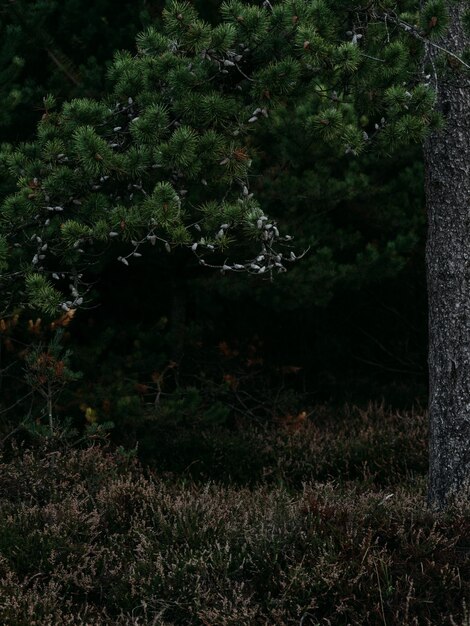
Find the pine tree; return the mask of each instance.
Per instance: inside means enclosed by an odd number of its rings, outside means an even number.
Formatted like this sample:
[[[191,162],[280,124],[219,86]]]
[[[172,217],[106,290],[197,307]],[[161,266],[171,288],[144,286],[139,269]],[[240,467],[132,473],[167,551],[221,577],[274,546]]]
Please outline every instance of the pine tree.
[[[261,182],[252,179],[252,187],[260,201],[276,219],[287,219],[299,249],[311,248],[304,263],[298,265],[270,288],[260,285],[254,292],[250,282],[240,280],[235,291],[232,282],[227,293],[254,296],[274,310],[317,304],[325,307],[335,294],[358,289],[399,274],[408,267],[424,231],[421,213],[414,208],[414,203],[421,203],[419,188],[419,152],[404,151],[392,164],[371,154],[360,155],[359,161],[350,154],[338,155],[338,150],[316,136],[305,151],[303,143],[306,107],[298,106],[294,117],[287,111],[274,123],[257,130],[254,172],[265,171]],[[158,0],[134,5],[116,13],[115,5],[104,0],[88,5],[76,0],[66,0],[59,5],[49,2],[28,3],[19,1],[2,5],[2,46],[0,50],[0,77],[4,67],[4,79],[0,79],[0,90],[4,104],[0,117],[3,138],[30,137],[36,120],[41,116],[43,94],[53,92],[60,100],[100,93],[104,90],[106,62],[115,47],[132,49],[133,34],[152,19],[159,21],[164,2]],[[219,1],[195,0],[194,4],[203,18],[214,24],[220,22]],[[3,167],[0,176],[0,197],[14,189],[14,179]],[[269,162],[272,149],[283,165],[274,171]],[[403,171],[396,186],[389,172],[396,167]],[[224,289],[224,282],[213,282],[217,289]],[[209,297],[207,280],[203,287]],[[13,71],[12,61],[19,66]]]
[[[74,97],[99,96],[105,88],[106,66],[116,49],[133,49],[136,34],[145,26],[159,20],[166,0],[148,0],[121,4],[117,11],[116,4],[107,0],[98,0],[92,3],[85,3],[80,0],[63,0],[59,3],[43,0],[32,3],[26,0],[4,1],[0,2],[1,19],[0,24],[0,95],[3,103],[0,112],[0,124],[3,139],[13,140],[26,139],[33,134],[39,117],[44,94],[53,93],[61,100],[68,100]],[[207,20],[217,13],[217,2],[197,0],[195,4]]]
[[[442,509],[452,496],[470,487],[470,453],[469,449],[470,427],[469,411],[470,407],[470,321],[469,317],[470,295],[468,276],[469,246],[470,234],[468,216],[470,201],[470,61],[470,11],[466,2],[446,2],[446,10],[440,13],[436,8],[426,14],[426,20],[439,19],[449,27],[436,42],[439,47],[427,46],[427,64],[438,89],[438,106],[447,120],[445,132],[431,135],[425,144],[426,188],[429,222],[427,250],[429,308],[430,436],[430,472],[429,501],[435,506]],[[466,58],[467,66],[457,60],[462,57]]]
[[[280,234],[251,195],[249,175],[256,127],[267,125],[285,110],[295,111],[296,101],[302,108],[302,124],[311,141],[328,141],[339,153],[357,154],[364,150],[375,133],[378,145],[384,149],[422,138],[438,118],[433,114],[434,94],[427,85],[401,86],[416,53],[413,40],[399,33],[385,49],[383,64],[376,60],[388,35],[386,23],[369,27],[365,46],[360,46],[363,15],[359,12],[351,30],[344,32],[346,13],[332,12],[326,3],[318,2],[284,2],[259,6],[232,1],[221,5],[222,22],[214,27],[201,20],[189,2],[173,2],[164,13],[164,31],[150,27],[137,38],[138,56],[118,52],[108,74],[114,89],[105,100],[75,99],[55,113],[53,98],[46,98],[36,141],[4,154],[4,162],[19,179],[19,191],[3,202],[3,247],[12,250],[10,264],[18,286],[17,268],[29,262],[24,290],[31,302],[49,312],[82,305],[87,292],[87,268],[111,242],[124,244],[116,258],[126,265],[147,252],[148,244],[162,243],[169,252],[174,246],[184,247],[198,256],[199,263],[220,266],[223,271],[271,272],[284,269],[285,254],[272,246]],[[242,262],[232,262],[222,256],[233,239],[243,241],[251,237],[260,242],[257,254]],[[219,261],[210,264],[205,257],[213,251],[219,252]],[[4,271],[3,282],[11,275]]]
[[[117,47],[131,49],[137,32],[150,21],[150,11],[159,11],[163,7],[161,2],[150,3],[140,2],[122,6],[119,11],[115,11],[115,4],[106,0],[90,3],[69,0],[59,3],[41,0],[33,3],[22,0],[13,2],[1,1],[0,44],[0,93],[2,100],[2,107],[0,111],[0,124],[3,139],[14,140],[29,138],[34,132],[42,105],[42,97],[52,91],[60,100],[93,94],[99,95],[103,90],[107,62]]]

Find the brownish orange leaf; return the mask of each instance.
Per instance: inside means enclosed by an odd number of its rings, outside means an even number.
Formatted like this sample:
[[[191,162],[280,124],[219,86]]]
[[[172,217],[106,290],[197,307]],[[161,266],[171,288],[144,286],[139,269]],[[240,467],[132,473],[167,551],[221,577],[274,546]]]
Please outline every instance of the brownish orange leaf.
[[[62,361],[57,361],[55,365],[55,375],[59,378],[61,378],[63,375],[65,367],[65,363]]]
[[[250,158],[249,157],[248,153],[242,148],[236,148],[233,153],[234,157],[237,161],[242,162],[246,161]]]
[[[68,326],[74,317],[77,309],[70,309],[58,318],[52,322],[51,321],[50,328],[53,329],[59,327],[64,327]]]
[[[238,380],[234,375],[230,374],[225,374],[223,377],[224,382],[226,382],[232,390],[236,390],[237,389],[239,385],[239,381]]]
[[[308,415],[306,411],[302,411],[295,415],[290,413],[282,416],[277,417],[276,421],[278,422],[280,426],[291,432],[295,432],[299,430],[305,426],[307,419]]]
[[[35,322],[34,321],[30,319],[28,322],[28,331],[32,333],[33,334],[39,335],[41,331],[41,325],[42,321],[41,318],[37,318]]]
[[[154,383],[157,384],[161,382],[161,375],[158,371],[154,371],[151,375],[151,378]]]
[[[143,395],[149,392],[149,388],[148,385],[139,383],[136,383],[135,386],[136,391],[141,395]]]

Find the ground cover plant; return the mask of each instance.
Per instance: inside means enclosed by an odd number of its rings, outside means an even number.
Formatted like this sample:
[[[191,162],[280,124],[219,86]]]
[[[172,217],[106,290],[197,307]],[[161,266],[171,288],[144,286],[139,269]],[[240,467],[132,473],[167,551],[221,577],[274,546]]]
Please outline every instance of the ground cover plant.
[[[7,626],[73,624],[244,626],[265,625],[436,625],[463,626],[469,622],[464,603],[470,601],[470,564],[467,541],[470,525],[468,502],[442,513],[431,512],[425,505],[425,416],[420,412],[397,415],[376,406],[366,410],[350,409],[335,417],[353,425],[351,438],[339,437],[326,410],[318,415],[318,423],[280,425],[269,435],[251,434],[268,448],[282,439],[273,456],[264,458],[264,469],[254,482],[248,466],[245,484],[232,482],[219,466],[219,480],[192,481],[187,475],[144,469],[132,454],[98,443],[72,449],[46,438],[42,443],[5,446],[0,470],[0,621]]]
[[[266,424],[255,425],[248,420],[235,426],[214,424],[204,419],[204,415],[194,416],[192,420],[175,420],[175,415],[155,417],[150,415],[142,422],[133,442],[121,435],[123,445],[129,448],[137,444],[138,456],[148,465],[158,472],[163,472],[200,482],[215,481],[227,484],[255,485],[261,482],[268,484],[281,484],[293,489],[300,489],[305,481],[330,481],[359,480],[364,484],[380,488],[393,485],[402,480],[409,481],[424,476],[427,468],[426,448],[427,444],[426,419],[424,412],[399,412],[387,410],[381,405],[371,405],[365,409],[347,406],[335,411],[327,406],[315,406],[309,414],[304,410],[282,413]]]

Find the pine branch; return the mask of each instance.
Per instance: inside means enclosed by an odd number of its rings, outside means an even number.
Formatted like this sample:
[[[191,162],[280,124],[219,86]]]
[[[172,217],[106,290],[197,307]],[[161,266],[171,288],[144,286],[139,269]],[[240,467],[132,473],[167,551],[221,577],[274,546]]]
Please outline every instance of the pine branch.
[[[78,71],[72,71],[73,67],[73,63],[55,44],[54,40],[51,35],[40,28],[32,28],[30,23],[24,16],[21,8],[19,8],[13,0],[10,0],[11,11],[15,16],[23,29],[36,43],[37,47],[45,50],[49,57],[61,72],[67,76],[67,78],[77,86],[81,86],[81,82]]]
[[[470,65],[465,62],[461,57],[442,46],[432,41],[428,38],[422,35],[416,27],[389,13],[379,14],[373,12],[372,15],[375,19],[385,23],[389,22],[394,24],[404,31],[423,43],[441,51],[454,59],[465,68],[470,70]]]
[[[49,57],[54,63],[60,71],[68,77],[70,81],[74,83],[76,86],[80,86],[81,82],[79,78],[75,75],[72,72],[67,66],[68,64],[69,68],[72,64],[68,59],[64,62],[66,58],[64,54],[59,51],[51,49],[50,47],[46,47],[45,49]],[[63,61],[59,60],[62,56]]]

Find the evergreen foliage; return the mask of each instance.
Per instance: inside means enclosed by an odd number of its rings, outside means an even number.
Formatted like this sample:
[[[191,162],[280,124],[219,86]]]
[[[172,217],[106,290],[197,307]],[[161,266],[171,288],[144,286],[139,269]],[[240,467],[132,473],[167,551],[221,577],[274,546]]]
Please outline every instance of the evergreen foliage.
[[[284,260],[296,257],[273,244],[287,242],[252,195],[257,175],[267,171],[258,167],[259,137],[266,132],[289,137],[293,122],[298,130],[304,151],[327,145],[332,157],[354,159],[373,145],[386,154],[420,140],[441,121],[433,109],[434,95],[429,85],[418,81],[421,43],[400,26],[428,19],[432,30],[418,33],[421,40],[446,20],[441,3],[427,2],[420,19],[413,1],[389,9],[397,27],[391,28],[386,10],[373,4],[352,11],[340,0],[333,9],[327,2],[288,1],[258,4],[233,1],[221,4],[221,21],[213,26],[201,19],[189,2],[170,2],[164,12],[164,27],[151,26],[137,37],[138,54],[117,53],[108,74],[113,88],[104,100],[75,99],[58,109],[49,97],[44,105],[45,112],[34,143],[2,150],[2,165],[19,180],[17,193],[7,198],[2,206],[0,234],[8,247],[9,272],[1,275],[3,292],[18,284],[18,273],[27,276],[32,305],[44,310],[76,308],[86,300],[92,274],[98,272],[102,253],[115,248],[117,259],[126,266],[148,255],[149,246],[158,242],[165,248],[183,247],[203,264],[215,265],[225,271],[261,273],[284,270]],[[243,246],[251,239],[258,240],[259,252],[242,261],[228,261],[228,246],[236,242]],[[25,302],[24,289],[12,295],[12,302]],[[316,258],[328,258],[328,251],[317,248]],[[364,253],[372,259],[376,253],[370,246]],[[276,153],[269,160],[271,166],[278,162]],[[215,261],[205,260],[213,253]]]
[[[45,0],[32,3],[25,0],[18,0],[14,2],[0,2],[1,17],[0,26],[0,92],[2,99],[0,122],[3,137],[11,140],[28,138],[32,133],[39,117],[44,93],[53,92],[61,99],[102,93],[107,63],[116,48],[131,48],[136,32],[149,22],[152,12],[161,8],[161,2],[120,3],[119,10],[115,10],[115,3],[104,0],[86,4],[78,0],[64,0],[60,2]]]

